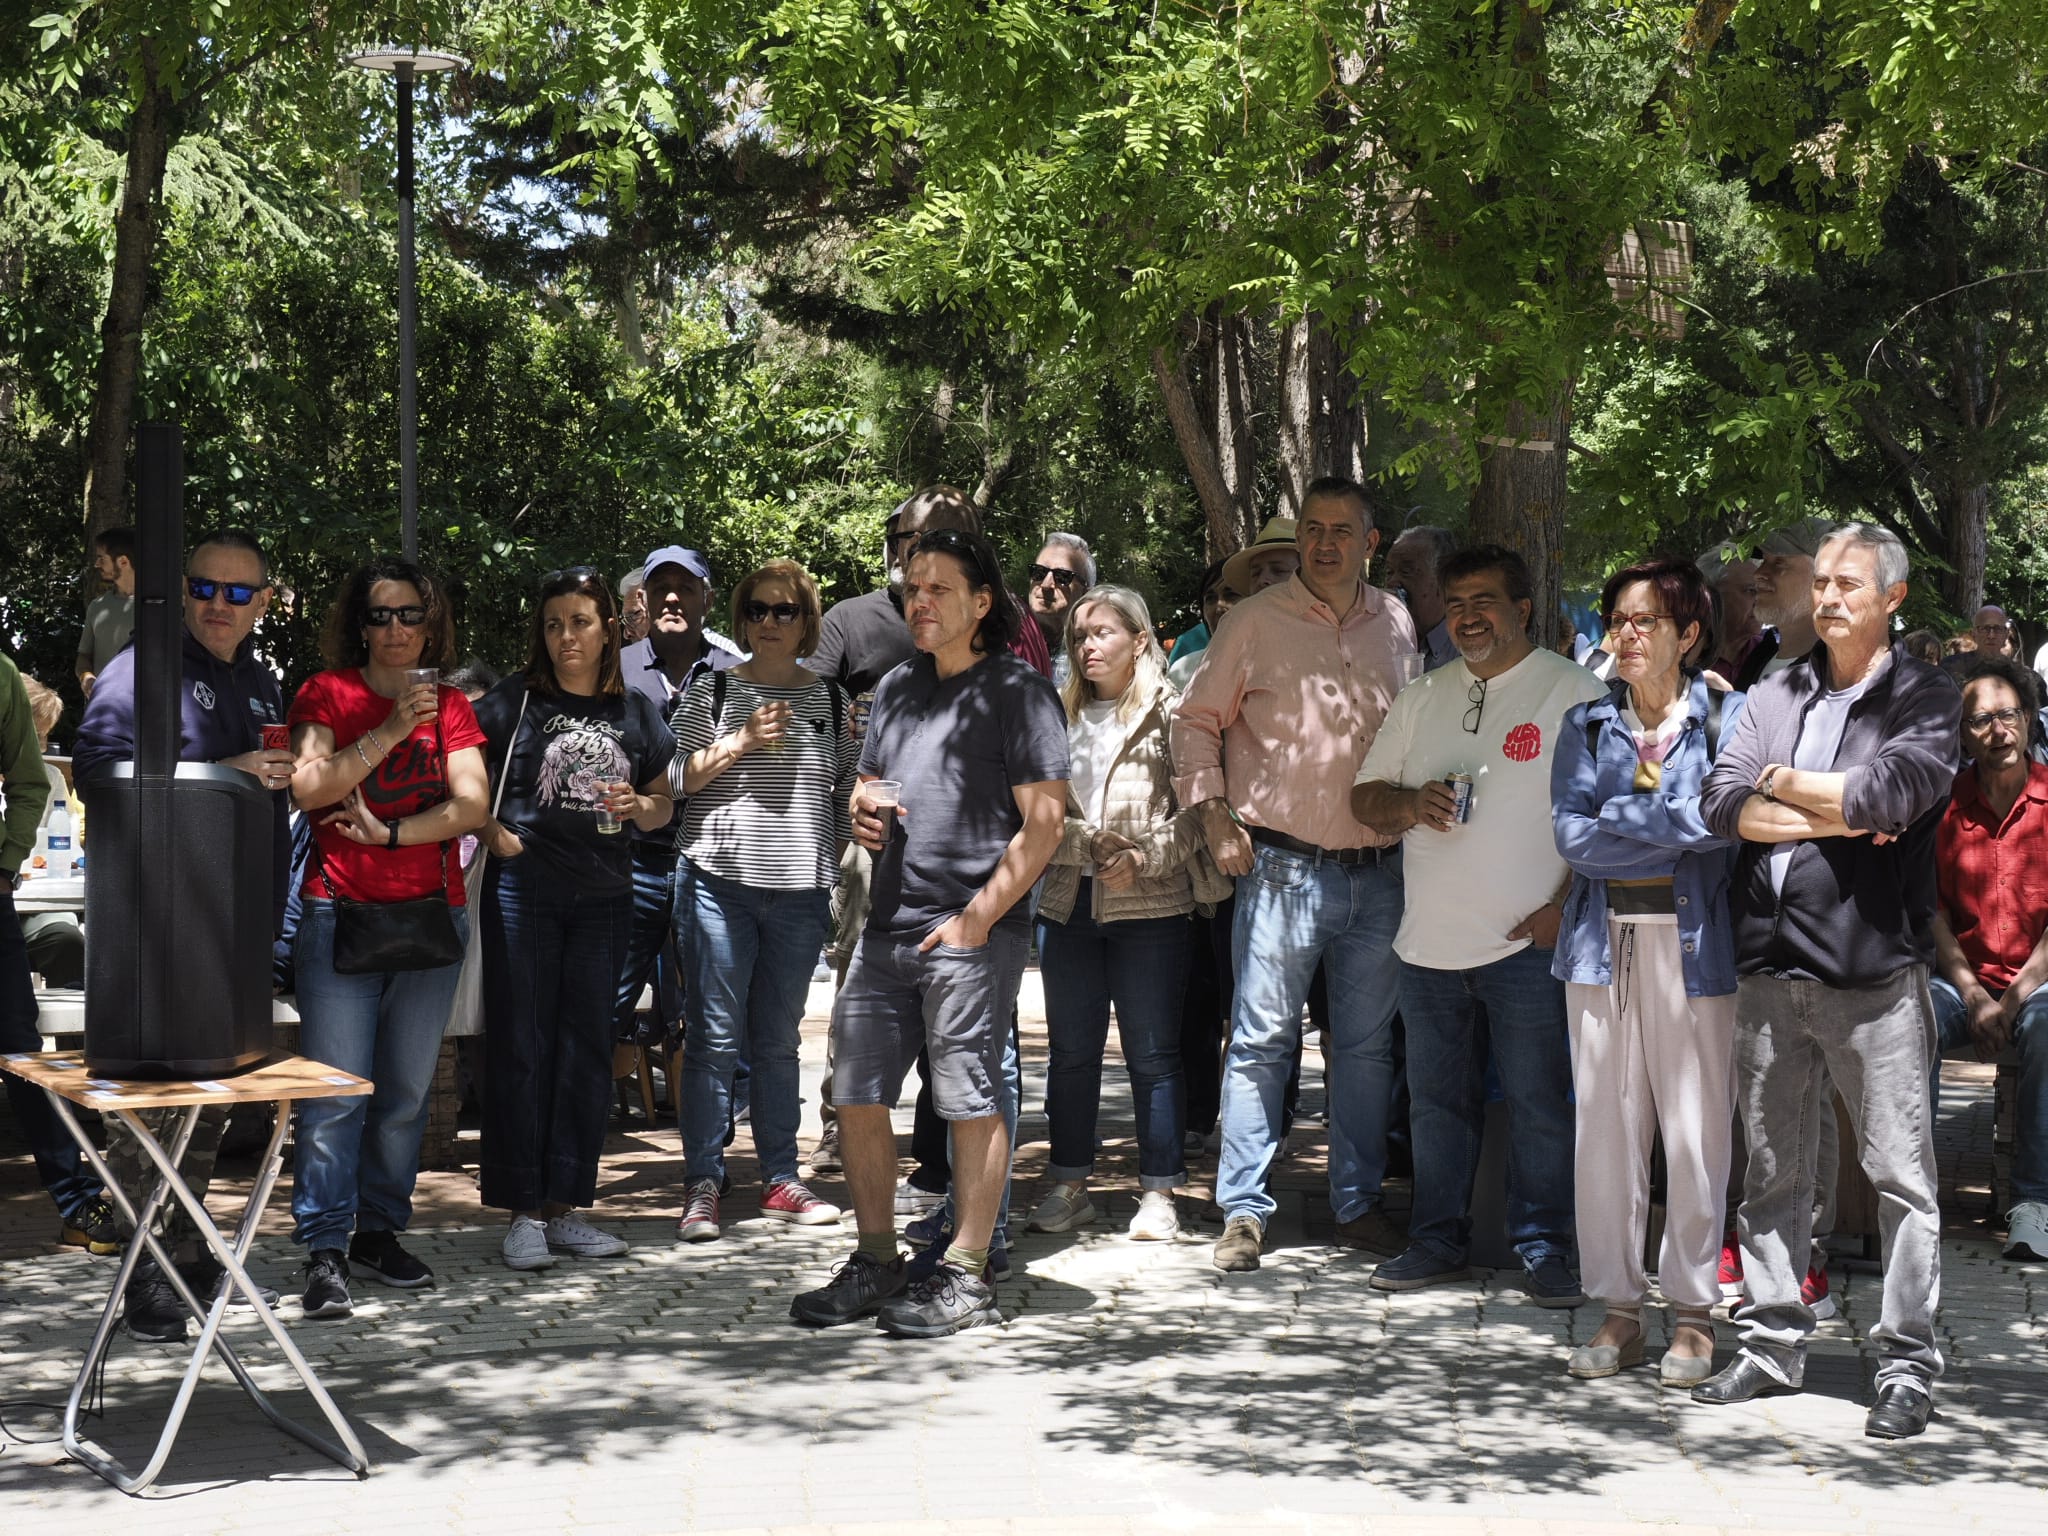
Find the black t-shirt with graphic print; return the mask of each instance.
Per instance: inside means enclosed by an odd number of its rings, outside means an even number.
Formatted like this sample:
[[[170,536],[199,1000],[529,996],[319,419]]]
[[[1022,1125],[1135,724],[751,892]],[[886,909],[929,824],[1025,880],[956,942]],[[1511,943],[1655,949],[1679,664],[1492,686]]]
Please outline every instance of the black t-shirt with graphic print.
[[[675,754],[675,739],[654,705],[640,693],[594,697],[532,692],[520,724],[521,703],[528,691],[523,676],[509,677],[476,703],[475,714],[487,737],[486,755],[495,799],[501,774],[507,775],[498,819],[524,842],[523,859],[538,859],[550,874],[593,897],[629,893],[632,881],[630,836],[598,832],[599,783],[621,777],[639,788],[666,772]],[[507,766],[507,746],[516,725],[519,733]]]

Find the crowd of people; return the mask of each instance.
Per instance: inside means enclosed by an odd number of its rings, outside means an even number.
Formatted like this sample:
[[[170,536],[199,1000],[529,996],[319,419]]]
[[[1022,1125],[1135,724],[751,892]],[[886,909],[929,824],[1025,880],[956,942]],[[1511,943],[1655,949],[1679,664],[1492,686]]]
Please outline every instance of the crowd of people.
[[[202,538],[186,564],[182,754],[243,769],[277,797],[276,887],[307,1055],[373,1079],[374,1095],[301,1107],[292,1205],[307,1317],[348,1316],[356,1273],[416,1289],[434,1276],[404,1245],[434,1064],[467,964],[481,981],[483,1204],[504,1212],[503,1261],[517,1271],[622,1252],[626,1240],[592,1221],[617,1045],[642,1029],[641,994],[681,1030],[679,1242],[717,1241],[737,1125],[754,1136],[763,1216],[816,1226],[845,1220],[805,1179],[843,1172],[855,1246],[821,1286],[792,1298],[793,1319],[926,1338],[999,1321],[1020,1098],[1017,993],[1035,940],[1045,990],[1050,1160],[1027,1224],[1051,1233],[1091,1224],[1107,1034],[1114,1017],[1136,1117],[1137,1242],[1183,1236],[1175,1194],[1214,1139],[1219,1271],[1259,1268],[1298,1094],[1305,1026],[1319,1033],[1327,1083],[1328,1194],[1337,1242],[1376,1255],[1369,1286],[1394,1293],[1466,1280],[1475,1248],[1474,1185],[1490,1123],[1505,1140],[1505,1234],[1537,1305],[1605,1309],[1563,1368],[1591,1380],[1646,1364],[1650,1205],[1664,1206],[1655,1288],[1676,1314],[1657,1378],[1710,1404],[1799,1389],[1814,1322],[1832,1312],[1821,1242],[1832,1224],[1838,1101],[1877,1199],[1885,1265],[1872,1436],[1919,1434],[1941,1369],[1934,1107],[1942,1052],[2017,1061],[2021,1124],[2008,1252],[2048,1259],[2048,748],[2039,686],[2001,609],[1978,612],[1968,650],[1892,633],[1909,585],[1907,551],[1882,528],[1803,523],[1738,552],[1632,563],[1600,591],[1601,641],[1577,659],[1533,642],[1534,584],[1519,554],[1411,526],[1388,544],[1368,491],[1331,477],[1199,581],[1200,624],[1168,652],[1138,591],[1102,582],[1085,540],[1054,531],[1014,586],[962,492],[929,486],[887,518],[881,587],[827,608],[799,562],[771,559],[732,585],[729,640],[709,627],[717,584],[701,552],[669,545],[616,585],[589,566],[548,572],[532,594],[525,663],[493,686],[459,673],[449,595],[427,570],[393,558],[368,560],[332,602],[321,670],[286,698],[254,642],[272,587],[263,547],[237,529]],[[98,551],[109,586],[80,639],[79,785],[133,752],[134,665],[120,628],[133,547],[115,534]],[[12,1097],[70,1240],[112,1252],[120,1223],[33,1093]],[[10,873],[50,793],[23,682],[0,665],[0,758]],[[821,951],[836,979],[819,1141],[800,1149],[799,1026]],[[26,944],[9,908],[0,924],[0,1049],[34,1036]],[[147,1258],[131,1281],[125,1320],[138,1337],[184,1338],[184,1306]],[[914,1066],[920,1078],[908,1175],[889,1119]],[[1714,1308],[1733,1296],[1742,1348],[1716,1373]],[[203,1191],[220,1129],[209,1113],[182,1170]],[[1396,1169],[1414,1181],[1405,1217],[1386,1197]],[[143,1178],[111,1128],[116,1177]]]

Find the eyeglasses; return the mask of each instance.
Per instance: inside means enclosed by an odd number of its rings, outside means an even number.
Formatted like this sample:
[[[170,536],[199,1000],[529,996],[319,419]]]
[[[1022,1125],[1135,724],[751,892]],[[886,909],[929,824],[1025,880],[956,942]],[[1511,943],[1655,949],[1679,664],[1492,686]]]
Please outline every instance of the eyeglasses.
[[[1969,730],[1983,730],[1995,720],[2010,727],[2016,727],[2025,717],[2025,712],[2017,708],[2009,707],[1978,712],[1963,717],[1962,724]]]
[[[406,605],[399,607],[377,606],[368,608],[364,615],[364,623],[370,627],[383,628],[395,622],[407,628],[419,628],[426,622],[427,610],[423,605]]]
[[[589,565],[579,565],[570,567],[557,569],[544,574],[540,579],[540,586],[549,586],[561,581],[576,583],[599,579],[599,574],[595,568]]]
[[[1475,680],[1467,695],[1470,706],[1463,717],[1463,730],[1468,733],[1477,735],[1483,711],[1487,686],[1486,680],[1482,678]]]
[[[1648,612],[1633,614],[1611,614],[1606,618],[1610,631],[1623,628],[1632,629],[1639,637],[1647,637],[1653,634],[1659,622],[1670,616]]]
[[[267,589],[268,583],[248,584],[188,577],[186,583],[188,591],[195,600],[203,602],[212,601],[218,593],[230,606],[247,607],[257,594]]]
[[[1049,579],[1063,590],[1073,587],[1077,580],[1076,572],[1063,568],[1048,567],[1042,564],[1034,564],[1029,567],[1028,574],[1031,585],[1041,585]]]
[[[783,624],[796,623],[802,616],[802,608],[796,603],[785,602],[772,604],[759,601],[750,601],[743,605],[742,613],[746,622],[758,624],[766,621],[772,616],[776,622]]]

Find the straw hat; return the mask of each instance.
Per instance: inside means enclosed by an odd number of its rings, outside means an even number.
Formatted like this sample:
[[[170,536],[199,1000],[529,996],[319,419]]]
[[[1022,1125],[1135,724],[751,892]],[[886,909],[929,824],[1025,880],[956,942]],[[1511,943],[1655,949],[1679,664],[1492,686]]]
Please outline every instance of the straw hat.
[[[1296,519],[1277,516],[1267,521],[1251,544],[1231,555],[1224,563],[1222,580],[1242,597],[1251,594],[1251,562],[1254,555],[1262,550],[1278,547],[1295,548],[1297,535]]]

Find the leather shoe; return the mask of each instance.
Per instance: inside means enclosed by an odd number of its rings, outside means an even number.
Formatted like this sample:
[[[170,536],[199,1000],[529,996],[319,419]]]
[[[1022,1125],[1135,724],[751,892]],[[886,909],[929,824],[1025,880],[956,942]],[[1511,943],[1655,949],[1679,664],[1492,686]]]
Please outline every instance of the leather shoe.
[[[1892,1440],[1914,1437],[1924,1432],[1931,1413],[1931,1394],[1895,1382],[1881,1389],[1876,1402],[1867,1416],[1865,1432],[1867,1437]]]
[[[1716,1375],[1692,1389],[1691,1396],[1694,1401],[1715,1405],[1725,1405],[1746,1402],[1758,1397],[1795,1394],[1800,1388],[1782,1383],[1748,1355],[1738,1355],[1732,1363]]]

